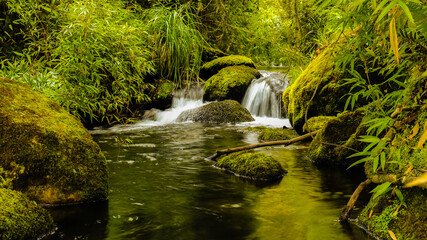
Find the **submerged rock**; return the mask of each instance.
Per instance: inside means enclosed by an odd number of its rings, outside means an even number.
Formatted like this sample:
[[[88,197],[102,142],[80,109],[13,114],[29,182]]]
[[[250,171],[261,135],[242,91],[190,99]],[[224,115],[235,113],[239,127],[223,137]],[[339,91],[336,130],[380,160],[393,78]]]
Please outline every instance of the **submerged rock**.
[[[286,140],[294,138],[300,136],[294,130],[290,129],[282,129],[270,128],[266,128],[262,130],[258,137],[258,141],[263,142],[269,141]]]
[[[41,235],[46,234],[54,228],[53,220],[47,211],[36,204],[35,202],[28,199],[20,192],[2,188],[0,188],[0,239],[4,240],[27,239],[38,239]]]
[[[185,111],[180,114],[177,119],[178,122],[188,121],[201,122],[227,123],[246,122],[251,121],[255,121],[248,110],[244,108],[241,104],[236,101],[232,100],[226,100],[224,101],[211,103],[195,109]]]
[[[231,56],[220,57],[206,63],[201,67],[199,76],[203,79],[207,80],[211,77],[216,74],[222,69],[226,67],[232,66],[236,66],[240,65],[247,66],[251,68],[255,68],[255,65],[253,61],[249,58],[244,56],[236,55],[229,55]]]
[[[261,76],[259,72],[254,68],[246,66],[230,66],[222,69],[216,74],[208,79],[204,86],[204,92],[203,99],[207,101],[219,101],[229,99],[235,100],[240,102],[243,99],[244,95],[252,80]]]
[[[356,140],[360,134],[360,124],[364,115],[362,111],[351,112],[345,113],[337,117],[330,118],[317,134],[310,145],[308,155],[313,162],[319,165],[343,165],[348,166],[357,160],[356,158],[349,159],[348,156],[354,153],[356,153],[349,148],[360,150],[362,150],[362,143]]]
[[[285,175],[287,171],[283,169],[280,163],[272,157],[262,153],[253,151],[244,151],[240,152],[236,152],[219,158],[214,166],[224,169],[233,173],[241,177],[249,178],[255,180],[272,180],[279,179]]]
[[[12,180],[13,189],[22,191],[28,196],[39,203],[48,204],[78,203],[83,202],[103,200],[107,199],[108,181],[108,174],[106,160],[99,147],[92,139],[90,134],[77,119],[51,100],[22,83],[0,77],[0,164],[5,171],[12,172],[17,165],[25,169]]]

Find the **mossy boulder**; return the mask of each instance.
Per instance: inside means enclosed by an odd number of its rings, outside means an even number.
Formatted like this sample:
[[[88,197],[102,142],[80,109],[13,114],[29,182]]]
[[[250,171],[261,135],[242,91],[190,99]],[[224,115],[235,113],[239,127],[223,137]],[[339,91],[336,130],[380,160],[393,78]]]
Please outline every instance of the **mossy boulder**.
[[[271,141],[282,140],[286,140],[294,138],[299,136],[295,131],[291,129],[273,128],[264,128],[266,129],[262,129],[261,132],[258,137],[258,141],[262,142]]]
[[[427,239],[427,233],[426,229],[427,223],[427,190],[416,189],[401,189],[407,207],[400,206],[400,201],[395,197],[391,199],[389,194],[383,195],[376,198],[371,198],[367,206],[364,208],[359,217],[359,222],[374,235],[378,236],[381,239],[391,239],[389,231],[392,231],[395,235],[397,239],[401,240],[414,239],[412,240]]]
[[[329,121],[335,118],[335,116],[316,116],[318,117],[313,117],[309,119],[305,123],[303,127],[303,132],[306,133],[307,133],[319,130],[323,128],[327,123]]]
[[[247,178],[255,180],[272,180],[279,179],[285,175],[287,171],[283,169],[280,163],[272,157],[262,153],[253,151],[244,151],[240,152],[236,152],[219,158],[216,163],[215,166],[233,173],[241,177]]]
[[[305,123],[305,115],[308,107],[307,119],[316,116],[336,116],[336,114],[344,109],[346,99],[342,97],[349,93],[349,85],[344,85],[338,84],[338,80],[343,77],[342,69],[335,67],[334,58],[336,54],[336,50],[327,47],[320,55],[315,58],[292,84],[283,93],[282,98],[284,109],[293,127],[299,134],[303,134],[303,127]],[[315,97],[310,100],[315,92]]]
[[[76,203],[101,200],[107,199],[108,181],[108,174],[106,160],[99,147],[92,139],[90,134],[77,119],[51,100],[22,83],[0,77],[0,165],[6,171],[13,171],[18,167],[25,169],[16,176],[12,183],[13,189],[22,191],[33,200],[45,204]]]
[[[252,80],[260,77],[260,73],[254,68],[246,66],[232,66],[221,69],[219,72],[208,79],[204,86],[204,91],[203,100],[208,101],[219,101],[229,99],[235,100],[240,102],[243,99],[244,95]]]
[[[245,56],[235,55],[230,55],[228,56],[220,57],[206,63],[201,67],[199,75],[202,79],[208,80],[211,77],[216,74],[222,69],[226,67],[232,66],[236,66],[240,65],[247,66],[255,69],[255,65],[253,61],[249,58]]]
[[[331,118],[317,134],[310,145],[308,153],[309,158],[315,163],[319,165],[341,165],[348,166],[358,159],[349,159],[348,156],[356,152],[349,149],[364,150],[361,142],[357,141],[357,136],[359,136],[361,129],[359,126],[362,121],[364,115],[362,111],[357,111],[353,112],[347,112],[337,117]]]
[[[236,101],[232,100],[224,100],[226,101],[215,102],[205,105],[195,109],[185,111],[178,116],[177,121],[180,122],[186,121],[203,122],[224,123],[228,123],[245,122],[254,121],[254,119],[251,115],[249,111]]]
[[[53,220],[47,211],[39,206],[33,201],[31,201],[20,192],[2,188],[0,188],[0,239],[5,240],[32,239],[37,239],[42,235],[47,233],[52,230],[53,230],[54,226]]]

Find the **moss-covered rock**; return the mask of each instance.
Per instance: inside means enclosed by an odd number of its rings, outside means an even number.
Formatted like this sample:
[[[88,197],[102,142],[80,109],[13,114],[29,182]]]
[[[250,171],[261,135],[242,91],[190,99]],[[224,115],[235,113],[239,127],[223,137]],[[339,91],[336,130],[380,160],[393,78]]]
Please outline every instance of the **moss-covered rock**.
[[[320,165],[341,165],[348,166],[358,159],[349,159],[348,156],[354,153],[350,148],[359,150],[362,150],[361,142],[357,141],[357,137],[360,133],[357,131],[364,115],[362,111],[357,111],[353,112],[347,112],[337,117],[331,118],[317,134],[310,145],[308,155],[313,162]]]
[[[372,196],[368,205],[364,208],[359,217],[359,222],[373,234],[383,239],[391,239],[389,231],[392,231],[398,240],[410,240],[427,239],[427,233],[426,229],[427,223],[427,191],[419,189],[403,189],[402,192],[407,207],[400,206],[400,202],[398,199],[390,200],[390,196],[389,194],[378,197],[375,200]]]
[[[206,63],[201,67],[199,76],[203,79],[207,80],[211,77],[216,74],[222,69],[226,67],[233,66],[243,65],[248,67],[255,68],[255,65],[253,61],[249,58],[244,56],[236,55],[229,55],[231,56],[220,57]]]
[[[251,82],[255,78],[260,78],[260,73],[255,69],[250,67],[244,66],[230,66],[222,69],[216,74],[208,79],[204,86],[204,92],[203,99],[206,101],[219,101],[229,99],[235,100],[240,102],[243,98],[245,93]]]
[[[294,138],[299,136],[295,131],[291,129],[271,128],[266,128],[262,130],[258,137],[258,140],[261,142],[272,141],[281,140],[285,140]]]
[[[343,75],[342,70],[335,67],[334,58],[336,51],[331,48],[327,48],[308,65],[307,67],[294,82],[293,84],[284,91],[282,98],[284,109],[293,127],[299,134],[303,134],[303,128],[305,121],[305,114],[308,107],[307,119],[316,116],[334,116],[339,112],[343,110],[346,98],[341,98],[349,92],[349,85],[342,86],[337,82]],[[310,100],[316,91],[315,97],[310,101]]]
[[[51,100],[41,94],[34,91],[27,85],[0,77],[0,165],[6,171],[13,171],[17,164],[25,170],[15,178],[12,184],[14,189],[25,193],[32,199],[40,203],[49,204],[74,203],[101,200],[107,199],[108,181],[108,174],[106,160],[99,147],[92,139],[90,134],[77,119]]]
[[[303,127],[303,132],[307,133],[322,129],[327,123],[329,121],[337,117],[333,116],[316,116],[318,117],[313,117],[307,120]]]
[[[0,188],[0,239],[5,240],[32,239],[36,239],[42,235],[47,233],[52,230],[54,226],[52,218],[47,211],[36,204],[35,202],[28,199],[20,192],[2,188]]]
[[[180,122],[187,121],[202,122],[225,123],[230,123],[243,122],[254,121],[254,119],[251,115],[249,111],[236,101],[232,100],[227,100],[219,102],[214,102],[192,110],[185,111],[178,116],[177,121]]]
[[[219,158],[214,166],[224,169],[233,173],[239,176],[256,180],[269,180],[280,179],[286,172],[278,161],[271,157],[265,154],[253,151],[245,151],[241,152],[236,152]]]

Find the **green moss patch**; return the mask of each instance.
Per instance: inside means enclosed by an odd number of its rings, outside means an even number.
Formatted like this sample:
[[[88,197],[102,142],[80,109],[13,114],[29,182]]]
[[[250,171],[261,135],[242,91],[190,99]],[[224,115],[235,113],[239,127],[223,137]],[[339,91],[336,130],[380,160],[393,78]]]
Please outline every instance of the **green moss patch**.
[[[285,90],[282,96],[283,106],[293,127],[299,134],[303,134],[303,128],[305,121],[305,114],[308,107],[307,117],[308,119],[315,116],[335,116],[338,112],[343,110],[345,103],[345,98],[341,97],[349,92],[349,87],[338,84],[338,80],[343,77],[342,70],[335,67],[334,58],[337,51],[331,48],[327,48],[308,65],[307,67],[294,82],[294,83]],[[310,101],[310,100],[316,91],[315,97]]]
[[[247,66],[255,69],[255,65],[253,61],[249,58],[244,56],[236,55],[229,55],[231,56],[220,57],[213,60],[204,64],[201,68],[200,70],[200,74],[199,74],[201,78],[206,80],[210,78],[212,76],[216,74],[222,69],[226,67],[233,66],[242,65]]]
[[[0,164],[8,176],[15,170],[17,165],[25,169],[17,174],[11,184],[15,190],[19,190],[25,193],[32,199],[45,204],[52,204],[71,203],[102,200],[107,199],[108,181],[108,174],[106,160],[99,147],[92,139],[91,135],[75,117],[71,115],[64,109],[43,95],[34,91],[27,85],[6,79],[0,78],[0,129]]]
[[[356,140],[361,131],[360,124],[364,115],[361,111],[343,113],[341,116],[331,118],[317,134],[310,145],[308,155],[313,162],[320,165],[341,165],[348,166],[358,159],[348,159],[347,156],[356,152],[353,149],[359,151],[363,149],[362,143]]]
[[[299,136],[296,132],[296,131],[289,129],[288,129],[267,128],[262,130],[258,137],[258,140],[261,142],[272,141],[281,140],[285,140],[294,138]]]
[[[216,162],[215,166],[226,170],[231,172],[239,176],[256,180],[269,180],[280,179],[286,172],[283,168],[279,162],[270,156],[258,152],[252,151],[244,151],[230,154],[229,155],[220,157]]]
[[[232,67],[227,67],[221,70],[215,75],[209,78],[209,80],[205,83],[204,88],[204,94],[203,99],[207,101],[219,101],[229,99],[240,101],[243,99],[244,95],[252,80],[261,76],[256,69],[250,67],[244,66],[230,66]]]
[[[390,201],[389,196],[382,196],[375,199],[371,198],[370,202],[364,209],[360,215],[359,222],[365,226],[370,232],[382,239],[391,239],[391,238],[388,232],[390,230],[396,235],[397,239],[414,240],[423,239],[427,239],[427,233],[426,229],[427,223],[427,191],[419,189],[403,189],[402,191],[407,207],[400,206],[400,201],[396,199]],[[372,210],[372,215],[370,218],[369,216]],[[396,210],[398,210],[396,215],[395,216]]]
[[[316,116],[318,117],[313,117],[307,120],[303,127],[303,132],[307,133],[322,129],[327,123],[329,121],[337,117],[333,116]]]
[[[227,100],[219,102],[214,102],[203,106],[196,109],[186,111],[180,114],[180,115],[177,119],[178,122],[188,121],[201,122],[226,123],[246,122],[250,121],[254,121],[254,119],[251,115],[249,111],[236,101],[232,100]]]
[[[36,239],[42,235],[48,233],[54,226],[52,219],[47,211],[39,206],[33,201],[28,200],[22,193],[8,189],[0,188],[0,239],[6,240],[29,239]]]

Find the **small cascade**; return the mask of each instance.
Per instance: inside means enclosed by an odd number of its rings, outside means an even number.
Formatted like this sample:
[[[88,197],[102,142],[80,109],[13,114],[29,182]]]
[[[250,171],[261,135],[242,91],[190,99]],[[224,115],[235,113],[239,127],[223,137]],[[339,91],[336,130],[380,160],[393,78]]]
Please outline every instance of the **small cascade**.
[[[164,111],[159,111],[155,113],[155,117],[154,119],[158,124],[162,124],[174,122],[181,112],[202,106],[203,104],[203,86],[191,87],[193,88],[185,89],[175,90],[173,94],[173,100],[171,108]]]
[[[248,109],[253,116],[264,117],[281,118],[281,95],[286,88],[288,83],[288,79],[282,73],[278,72],[273,72],[261,71],[262,77],[258,79],[254,79],[249,87],[246,92],[242,102],[243,106]]]

